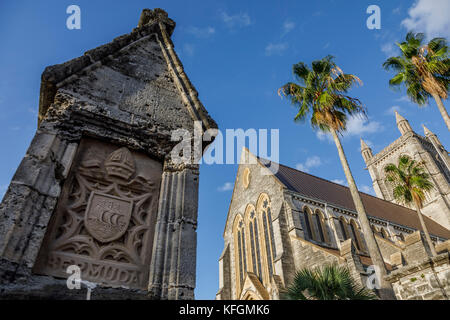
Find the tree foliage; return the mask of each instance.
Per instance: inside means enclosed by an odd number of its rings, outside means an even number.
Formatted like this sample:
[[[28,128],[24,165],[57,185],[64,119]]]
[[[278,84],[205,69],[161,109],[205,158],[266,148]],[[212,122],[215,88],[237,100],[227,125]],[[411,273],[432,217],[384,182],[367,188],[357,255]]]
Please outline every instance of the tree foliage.
[[[402,84],[405,85],[407,94],[411,100],[419,105],[425,105],[432,94],[437,94],[440,98],[447,99],[450,76],[450,60],[448,57],[448,46],[445,38],[435,38],[431,40],[426,44],[423,44],[424,34],[409,32],[406,36],[405,41],[396,44],[401,51],[401,55],[389,58],[383,63],[383,67],[387,70],[393,70],[396,74],[388,83],[394,88],[400,87]]]
[[[361,80],[356,76],[351,74],[345,74],[334,62],[333,57],[329,55],[320,60],[313,61],[310,67],[301,61],[293,66],[293,72],[298,83],[288,82],[278,90],[278,95],[288,97],[292,104],[298,107],[298,112],[293,120],[298,121],[304,121],[311,113],[311,125],[325,131],[333,129],[337,132],[346,130],[347,115],[361,114],[365,115],[365,109],[360,100],[352,97],[347,94],[350,89],[356,84],[362,84]]]
[[[423,206],[423,202],[425,199],[426,192],[430,191],[433,187],[429,174],[425,172],[424,166],[425,162],[418,162],[405,155],[404,155],[399,158],[398,165],[390,164],[385,167],[386,179],[388,183],[392,185],[393,189],[393,196],[395,200],[404,205],[408,205],[413,202],[420,210]]]
[[[356,284],[347,268],[334,264],[330,264],[312,269],[304,268],[298,271],[295,276],[293,283],[287,289],[285,293],[285,298],[292,300],[372,300],[377,298],[372,291]]]

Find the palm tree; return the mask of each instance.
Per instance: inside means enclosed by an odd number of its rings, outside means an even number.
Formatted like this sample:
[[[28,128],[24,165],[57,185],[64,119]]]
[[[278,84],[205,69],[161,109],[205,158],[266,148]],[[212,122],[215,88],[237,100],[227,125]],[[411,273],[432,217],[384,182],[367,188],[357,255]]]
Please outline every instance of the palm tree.
[[[432,254],[432,256],[436,256],[436,252],[432,242],[422,215],[421,211],[425,197],[425,193],[429,191],[433,188],[433,184],[429,179],[429,174],[424,171],[424,162],[418,162],[409,158],[408,156],[404,155],[399,158],[398,165],[390,164],[385,167],[386,180],[393,188],[393,198],[401,204],[408,205],[414,202],[420,222],[422,230],[424,233]]]
[[[311,114],[311,124],[313,128],[317,128],[323,131],[329,131],[334,139],[358,216],[365,238],[369,253],[374,264],[378,267],[382,299],[395,299],[389,283],[384,280],[387,271],[379,248],[374,236],[363,204],[338,135],[346,129],[347,115],[365,115],[365,108],[359,100],[345,94],[355,84],[361,84],[361,80],[356,75],[346,74],[333,62],[333,56],[327,56],[320,60],[313,61],[310,69],[303,61],[293,65],[293,72],[298,83],[287,83],[278,90],[279,95],[288,97],[293,105],[298,106],[298,112],[293,121],[303,121]]]
[[[303,268],[296,273],[293,283],[289,286],[284,294],[284,298],[292,300],[373,300],[377,297],[368,289],[357,285],[349,272],[348,268],[332,264],[321,267],[317,267],[313,269]]]
[[[407,93],[411,100],[421,106],[427,104],[429,97],[433,97],[445,122],[448,129],[450,130],[450,119],[446,109],[443,104],[442,99],[448,99],[448,90],[450,78],[450,60],[448,57],[448,50],[447,43],[445,38],[434,38],[425,45],[422,44],[424,38],[424,34],[420,33],[415,34],[410,31],[406,36],[406,41],[397,44],[401,51],[401,55],[396,57],[390,57],[383,63],[383,67],[387,70],[394,70],[397,74],[388,82],[394,89],[402,84],[406,85]]]

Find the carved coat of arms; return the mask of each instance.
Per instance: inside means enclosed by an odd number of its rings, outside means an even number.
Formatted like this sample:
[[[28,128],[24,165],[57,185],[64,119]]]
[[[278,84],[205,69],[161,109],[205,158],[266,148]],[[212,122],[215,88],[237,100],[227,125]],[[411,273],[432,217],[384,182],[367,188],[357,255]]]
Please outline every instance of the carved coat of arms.
[[[84,220],[86,228],[94,238],[101,242],[110,242],[122,236],[127,229],[131,216],[133,203],[132,201],[109,195],[95,192],[92,192],[87,207]]]
[[[138,288],[146,288],[153,238],[153,232],[156,220],[158,193],[162,170],[162,166],[154,160],[136,153],[132,154],[127,148],[120,148],[101,142],[87,139],[80,144],[78,157],[65,184],[63,195],[59,202],[54,220],[41,250],[41,258],[34,270],[38,273],[67,277],[66,269],[68,265],[75,264],[81,266],[83,279],[91,281]]]

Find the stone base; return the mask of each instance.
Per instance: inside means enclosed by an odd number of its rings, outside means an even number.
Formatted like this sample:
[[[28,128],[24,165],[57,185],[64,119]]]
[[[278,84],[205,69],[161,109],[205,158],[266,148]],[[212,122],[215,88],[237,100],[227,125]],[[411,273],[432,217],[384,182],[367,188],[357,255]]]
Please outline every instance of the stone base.
[[[0,300],[86,300],[87,296],[87,288],[83,283],[80,289],[68,289],[66,279],[59,279],[49,276],[44,276],[32,274],[30,269],[26,268],[20,268],[15,264],[3,259],[0,262]],[[107,287],[99,285],[91,291],[91,300],[151,300],[153,299],[149,292],[145,290]]]

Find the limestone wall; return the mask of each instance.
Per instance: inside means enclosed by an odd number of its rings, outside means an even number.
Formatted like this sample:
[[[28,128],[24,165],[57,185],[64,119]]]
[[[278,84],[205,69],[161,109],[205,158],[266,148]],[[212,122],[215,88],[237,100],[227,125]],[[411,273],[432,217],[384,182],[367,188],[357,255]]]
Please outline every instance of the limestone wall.
[[[398,300],[448,300],[450,296],[450,252],[449,254],[450,240],[435,247],[438,254],[436,257],[430,257],[428,250],[419,232],[415,232],[405,238],[405,247],[403,251],[392,255],[391,260],[395,269],[386,278],[392,285]]]
[[[450,293],[450,270],[449,255],[448,253],[444,253],[433,259],[427,259],[420,261],[417,263],[392,272],[388,277],[392,283],[397,299],[402,300],[448,300]]]

